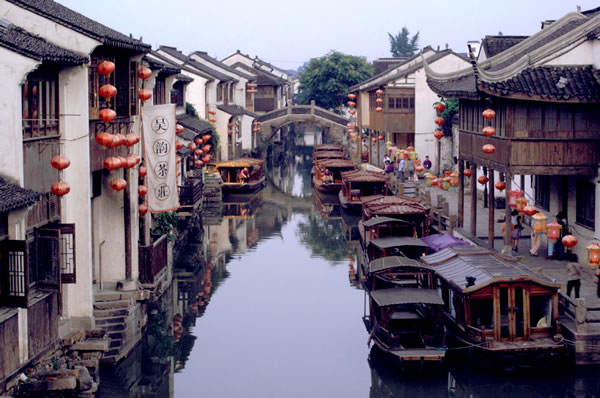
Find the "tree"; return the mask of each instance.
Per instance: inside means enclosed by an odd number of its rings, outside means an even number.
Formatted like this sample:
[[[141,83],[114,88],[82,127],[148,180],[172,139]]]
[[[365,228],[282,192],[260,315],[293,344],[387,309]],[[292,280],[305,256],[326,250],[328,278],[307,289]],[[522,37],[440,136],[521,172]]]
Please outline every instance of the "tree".
[[[395,36],[389,33],[388,34],[390,42],[390,51],[393,57],[409,57],[414,55],[418,51],[418,47],[419,31],[409,39],[409,32],[407,28],[403,27],[401,31]]]
[[[359,83],[365,80],[371,76],[373,72],[372,66],[362,57],[348,55],[335,51],[333,51],[322,57],[311,59],[305,69],[300,75],[300,84],[299,91],[294,102],[298,104],[308,105],[311,100],[315,100],[316,105],[329,110],[341,113],[341,107],[346,101],[349,87]]]

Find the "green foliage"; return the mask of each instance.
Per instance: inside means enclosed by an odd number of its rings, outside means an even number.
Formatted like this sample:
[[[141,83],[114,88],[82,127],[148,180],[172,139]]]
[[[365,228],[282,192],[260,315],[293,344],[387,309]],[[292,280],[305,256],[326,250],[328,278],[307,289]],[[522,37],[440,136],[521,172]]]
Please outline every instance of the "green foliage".
[[[340,113],[342,112],[342,106],[346,101],[349,87],[359,83],[370,77],[373,73],[372,66],[368,63],[364,57],[346,55],[340,52],[333,51],[322,57],[311,59],[305,69],[300,75],[300,83],[299,92],[295,100],[297,104],[309,105],[311,100],[315,100],[316,105],[329,110]]]
[[[343,234],[340,220],[327,220],[317,217],[304,222],[300,222],[298,226],[299,231],[300,241],[312,250],[312,255],[320,257],[332,262],[340,262],[346,259],[348,247],[344,234]]]
[[[186,114],[188,114],[198,118],[198,113],[194,106],[190,103],[186,102],[185,106],[186,108]]]
[[[450,99],[441,99],[439,102],[443,103],[447,108],[439,115],[444,119],[444,125],[442,126],[442,130],[445,136],[452,136],[452,120],[455,114],[459,113],[459,100],[455,98]]]
[[[153,219],[153,223],[155,227],[152,233],[158,235],[167,234],[167,238],[172,242],[176,239],[173,233],[174,228],[177,226],[179,220],[175,212],[160,212],[152,215]]]
[[[390,51],[393,57],[409,57],[415,55],[418,50],[418,46],[419,32],[418,32],[409,39],[409,32],[407,28],[403,27],[399,33],[395,35],[388,33],[389,38],[390,42]]]

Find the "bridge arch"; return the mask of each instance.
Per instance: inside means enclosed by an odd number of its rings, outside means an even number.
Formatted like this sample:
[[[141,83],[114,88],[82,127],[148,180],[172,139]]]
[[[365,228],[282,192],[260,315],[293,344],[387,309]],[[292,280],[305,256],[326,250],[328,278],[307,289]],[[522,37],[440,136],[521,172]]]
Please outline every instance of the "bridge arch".
[[[299,122],[308,122],[320,126],[331,141],[339,143],[345,143],[346,139],[345,132],[347,128],[348,119],[315,105],[313,100],[310,105],[291,105],[263,114],[255,119],[261,123],[262,136],[265,141],[270,141],[279,129],[287,125]]]

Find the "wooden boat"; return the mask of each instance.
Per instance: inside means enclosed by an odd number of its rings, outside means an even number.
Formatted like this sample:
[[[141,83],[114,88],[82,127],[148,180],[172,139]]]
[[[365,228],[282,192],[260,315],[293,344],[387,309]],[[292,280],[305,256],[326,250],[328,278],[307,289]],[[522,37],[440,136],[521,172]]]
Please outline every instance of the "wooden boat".
[[[223,182],[222,191],[225,194],[238,193],[252,193],[264,187],[265,179],[263,164],[265,160],[250,158],[240,158],[227,161],[219,162],[215,165],[217,170],[220,174]],[[240,178],[240,174],[244,167],[248,169],[250,176],[247,182],[243,182]]]
[[[385,173],[374,171],[356,170],[341,173],[342,179],[342,186],[339,195],[340,204],[345,210],[349,211],[360,212],[362,208],[362,203],[368,196],[379,195],[388,195],[388,177]]]
[[[343,159],[347,158],[345,152],[341,151],[319,151],[321,152],[317,152],[313,153],[313,161],[314,163],[327,159]]]
[[[340,144],[318,144],[320,145],[315,145],[313,151],[313,155],[318,152],[333,151],[338,151],[343,152],[344,150],[344,146]]]
[[[405,287],[369,291],[369,314],[364,316],[363,320],[372,340],[379,349],[398,361],[401,368],[408,368],[412,366],[423,367],[425,363],[439,365],[444,358],[446,352],[443,348],[444,338],[443,327],[441,327],[441,315],[444,302],[434,289],[406,287]]]
[[[388,237],[371,239],[363,252],[364,254],[363,264],[367,264],[376,259],[389,256],[401,256],[413,259],[418,259],[425,254],[428,248],[426,244],[417,238],[404,236],[400,237]]]
[[[398,287],[406,287],[432,289],[434,288],[434,271],[429,267],[417,260],[408,258],[403,256],[388,256],[375,259],[369,263],[364,269],[365,280],[364,283],[364,288],[369,291],[383,289]]]
[[[357,166],[353,161],[345,159],[326,159],[315,162],[313,177],[313,185],[315,189],[325,194],[333,195],[337,195],[340,189],[341,189],[342,181],[341,173],[347,171],[356,170]]]
[[[414,199],[401,196],[373,196],[362,200],[362,217],[358,224],[359,230],[363,244],[367,245],[370,239],[383,237],[394,236],[424,237],[429,234],[429,219],[430,208]]]
[[[422,262],[433,268],[436,274],[435,284],[444,302],[443,318],[449,338],[461,347],[467,347],[481,363],[511,371],[524,367],[542,368],[558,364],[566,352],[560,331],[558,319],[558,292],[560,284],[491,252],[487,249],[473,246],[454,246],[421,258]]]

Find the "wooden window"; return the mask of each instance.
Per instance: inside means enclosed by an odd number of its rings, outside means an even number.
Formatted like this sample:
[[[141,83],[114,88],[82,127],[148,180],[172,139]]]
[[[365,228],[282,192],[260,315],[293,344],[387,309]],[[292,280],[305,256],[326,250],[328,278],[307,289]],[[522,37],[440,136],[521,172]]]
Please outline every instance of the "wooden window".
[[[35,229],[28,234],[29,260],[29,284],[40,288],[54,290],[59,290],[59,283],[75,283],[76,279],[75,254],[75,228],[74,224],[49,224],[43,227]]]
[[[90,65],[88,69],[89,78],[88,82],[89,86],[89,119],[99,119],[99,110],[108,107],[114,110],[115,108],[115,97],[109,103],[99,95],[99,88],[105,84],[111,84],[116,86],[115,77],[116,73],[114,72],[108,76],[100,75],[97,71],[97,66],[105,60],[115,62],[114,58],[107,58],[105,57],[101,58],[96,56],[91,58]],[[119,96],[119,92],[117,92],[117,96]]]
[[[529,105],[529,128],[530,132],[540,132],[542,129],[542,107],[539,105]]]
[[[552,324],[552,296],[530,296],[529,300],[530,302],[530,324],[532,328],[541,327],[550,327]]]
[[[557,107],[553,105],[546,105],[544,108],[544,131],[549,132],[556,132],[558,129],[558,119],[557,121],[558,114]]]
[[[222,83],[218,83],[217,86],[217,101],[219,102],[223,101],[223,100],[224,94],[223,96],[224,88],[224,84]]]
[[[25,241],[5,240],[0,242],[0,302],[3,306],[12,307],[20,307],[27,308],[28,302],[29,285],[28,281],[29,269],[28,271],[27,246]]]
[[[575,130],[576,132],[585,131],[587,130],[587,117],[588,115],[584,108],[580,106],[578,106],[575,111],[575,116],[574,114],[575,122]]]
[[[27,139],[31,138],[51,136],[59,134],[59,113],[58,90],[58,69],[55,67],[42,65],[39,69],[29,74],[26,81],[22,86],[22,116],[23,138]]]
[[[559,108],[559,120],[558,127],[559,131],[566,131],[571,132],[573,128],[573,115],[571,107],[563,104]]]
[[[402,97],[402,109],[408,109],[409,107],[409,98],[405,97]]]
[[[514,119],[515,121],[514,125],[515,131],[527,131],[527,110],[526,106],[522,105],[516,105],[514,109]]]
[[[581,180],[577,180],[576,187],[576,222],[593,230],[595,229],[595,185],[593,182]]]
[[[179,81],[174,84],[174,90],[171,91],[171,103],[175,103],[177,107],[178,106],[184,106],[184,94],[185,86],[183,82]]]
[[[470,302],[470,318],[471,326],[480,329],[483,327],[491,331],[494,327],[493,316],[494,312],[493,303],[493,299],[472,299]]]
[[[231,83],[229,87],[229,101],[234,102],[234,97],[235,83]]]
[[[537,205],[546,210],[549,210],[550,200],[550,176],[535,176],[535,201]]]
[[[388,97],[388,108],[391,109],[395,109],[395,97]]]
[[[154,104],[165,104],[166,102],[166,84],[164,76],[157,77],[155,81],[155,85],[153,90]]]
[[[129,65],[129,87],[130,93],[129,97],[130,109],[130,115],[137,115],[138,99],[138,94],[139,88],[138,90],[139,84],[138,86],[139,79],[137,75],[138,63],[132,60]]]
[[[414,97],[410,97],[409,100],[409,107],[410,109],[414,109],[415,107],[415,99]]]
[[[257,97],[272,97],[276,94],[273,93],[275,92],[273,86],[258,86],[257,89],[257,93],[254,95]]]
[[[92,198],[99,197],[102,193],[102,181],[104,170],[105,169],[100,169],[102,170],[93,171],[92,174]]]

